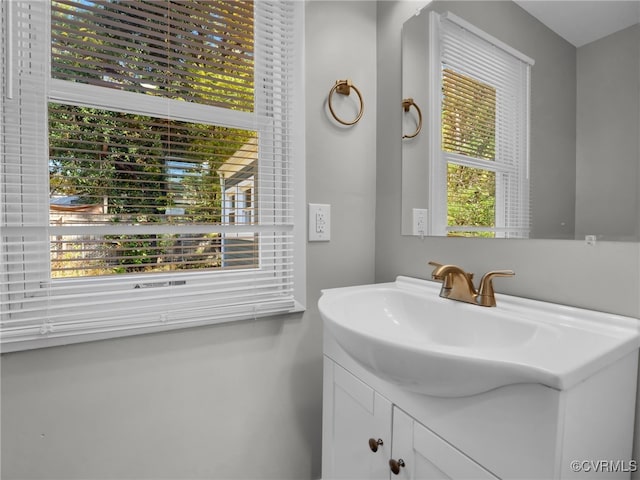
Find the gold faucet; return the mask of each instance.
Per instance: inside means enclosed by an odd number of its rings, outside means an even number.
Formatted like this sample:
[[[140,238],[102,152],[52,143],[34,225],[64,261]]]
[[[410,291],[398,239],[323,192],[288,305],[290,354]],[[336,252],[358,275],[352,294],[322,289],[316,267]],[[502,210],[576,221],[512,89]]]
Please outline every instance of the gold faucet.
[[[515,276],[514,272],[510,270],[499,270],[487,272],[481,279],[479,288],[476,290],[473,283],[473,274],[465,272],[463,269],[455,265],[444,265],[433,261],[428,263],[436,268],[432,271],[432,279],[444,282],[440,294],[441,297],[483,306],[492,307],[496,307],[495,292],[493,287],[492,278],[499,276]]]

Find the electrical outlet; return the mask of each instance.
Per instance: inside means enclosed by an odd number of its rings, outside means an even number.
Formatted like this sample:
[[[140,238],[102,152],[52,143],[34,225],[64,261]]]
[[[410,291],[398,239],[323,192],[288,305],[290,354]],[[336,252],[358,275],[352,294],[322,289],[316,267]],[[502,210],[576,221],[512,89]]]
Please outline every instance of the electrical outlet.
[[[317,209],[315,213],[315,230],[316,234],[324,234],[326,230],[326,217],[324,211],[321,209]]]
[[[413,217],[412,226],[412,234],[416,236],[425,236],[427,233],[427,227],[428,209],[412,208],[412,219]]]
[[[330,241],[330,205],[326,204],[309,204],[308,218],[309,224],[309,232],[308,230],[309,241]]]

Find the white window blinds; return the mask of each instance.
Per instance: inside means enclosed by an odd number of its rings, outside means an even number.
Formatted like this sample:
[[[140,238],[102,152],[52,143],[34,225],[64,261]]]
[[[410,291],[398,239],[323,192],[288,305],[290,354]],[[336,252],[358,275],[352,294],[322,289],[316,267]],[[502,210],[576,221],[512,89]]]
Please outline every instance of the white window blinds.
[[[244,1],[109,1],[2,2],[2,147],[0,192],[2,341],[4,351],[289,312],[297,308],[294,297],[293,180],[295,100],[299,82],[296,76],[300,5],[294,2]]]
[[[527,237],[530,226],[528,163],[529,79],[532,60],[452,14],[448,13],[441,16],[435,15],[432,27],[438,29],[436,53],[431,54],[439,59],[432,65],[438,78],[434,80],[434,93],[441,103],[441,116],[435,123],[440,134],[434,136],[439,144],[435,154],[436,167],[431,170],[436,179],[432,194],[436,229],[438,234],[510,237]]]

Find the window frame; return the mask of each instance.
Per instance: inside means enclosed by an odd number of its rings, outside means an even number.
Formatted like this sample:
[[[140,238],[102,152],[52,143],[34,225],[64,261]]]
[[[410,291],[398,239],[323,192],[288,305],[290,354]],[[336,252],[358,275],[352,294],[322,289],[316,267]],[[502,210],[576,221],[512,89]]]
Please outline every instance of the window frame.
[[[135,311],[131,312],[131,321],[87,332],[50,328],[44,318],[37,339],[32,335],[6,337],[0,325],[1,348],[3,352],[13,351],[161,331],[304,311],[306,302],[306,286],[304,225],[304,92],[303,88],[304,2],[288,2],[291,8],[295,47],[292,54],[293,88],[291,113],[294,119],[290,124],[289,136],[293,139],[289,145],[292,173],[288,186],[291,191],[291,219],[283,226],[292,240],[283,240],[291,245],[289,267],[274,256],[263,264],[261,251],[257,268],[246,268],[239,271],[204,271],[159,273],[137,275],[52,279],[39,265],[34,282],[46,287],[54,301],[59,292],[68,293],[69,288],[76,288],[78,296],[97,288],[118,290],[125,284],[132,287],[132,298],[139,296],[135,289],[141,285],[180,286],[188,275],[199,285],[199,295],[206,296],[207,286],[223,288],[226,283],[238,281],[247,282],[251,275],[275,275],[281,268],[289,268],[293,294],[293,307],[267,306],[263,309],[255,305],[250,314],[230,306],[221,308],[215,316],[203,311],[188,312],[183,315],[177,314],[173,320],[162,317],[152,325],[140,325],[134,321]],[[109,91],[112,89],[51,78],[50,63],[46,65],[46,103],[55,102],[153,116],[163,116],[169,108],[172,120],[211,123],[211,112],[215,110],[215,125],[257,131],[259,140],[277,142],[279,125],[274,124],[273,117],[212,106],[204,106],[165,98],[151,97],[125,91]],[[225,225],[216,226],[211,230],[233,233],[248,231],[270,235],[281,204],[275,203],[274,211],[268,212],[266,205],[257,215],[268,220],[252,225],[241,225],[239,230]],[[7,18],[0,40],[0,46],[11,50],[13,40],[4,36],[11,35],[10,18]],[[43,229],[47,236],[41,246],[49,243],[49,236],[56,236],[56,227],[48,226],[48,215]],[[39,209],[49,211],[49,196],[42,193],[39,198]],[[46,10],[46,36],[50,39],[51,15],[49,6]],[[185,225],[180,231],[203,231],[202,225]],[[252,190],[252,203],[258,201],[261,188],[257,187]],[[138,230],[144,233],[148,230],[158,231],[157,227],[142,226]],[[256,35],[256,56],[262,47]],[[41,141],[47,143],[43,150],[48,150],[48,134]],[[11,244],[0,254],[11,253]],[[271,158],[272,163],[280,169],[277,159]],[[47,161],[42,167],[48,176]],[[122,231],[131,231],[132,227],[124,226]],[[8,12],[11,17],[13,9],[6,6]],[[261,243],[259,249],[270,248]],[[48,248],[45,256],[49,261]],[[255,1],[276,4],[263,0]],[[3,278],[0,284],[6,284]]]
[[[428,88],[428,110],[431,121],[428,131],[429,153],[429,208],[428,235],[447,236],[449,231],[493,232],[497,238],[528,238],[530,229],[529,208],[529,154],[530,104],[530,68],[535,62],[530,58],[463,19],[449,12],[441,14],[431,11],[429,15]],[[526,85],[524,87],[526,99],[521,120],[524,126],[520,134],[523,146],[519,154],[519,161],[514,165],[504,162],[498,154],[500,150],[499,142],[503,135],[499,134],[500,122],[496,121],[496,154],[494,160],[486,160],[442,150],[442,79],[443,65],[441,31],[446,20],[494,47],[514,57],[527,65]],[[496,176],[495,227],[457,227],[448,225],[447,171],[449,163],[494,172]],[[510,213],[507,192],[515,184],[519,197],[518,211]],[[509,216],[524,217],[526,225],[512,227],[507,225]],[[504,106],[496,97],[496,118],[500,118],[497,111]],[[483,82],[487,79],[474,79]]]

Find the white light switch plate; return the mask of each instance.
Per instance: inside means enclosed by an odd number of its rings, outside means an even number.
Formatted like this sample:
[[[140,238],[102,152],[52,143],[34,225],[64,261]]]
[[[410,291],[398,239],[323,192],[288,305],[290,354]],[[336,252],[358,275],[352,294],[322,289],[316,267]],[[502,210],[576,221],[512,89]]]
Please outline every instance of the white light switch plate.
[[[308,232],[309,241],[330,241],[330,214],[331,206],[327,204],[313,204],[309,203],[308,216],[309,234]]]

